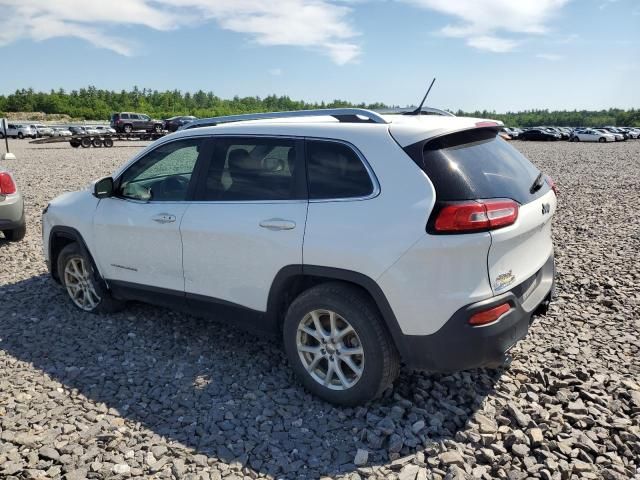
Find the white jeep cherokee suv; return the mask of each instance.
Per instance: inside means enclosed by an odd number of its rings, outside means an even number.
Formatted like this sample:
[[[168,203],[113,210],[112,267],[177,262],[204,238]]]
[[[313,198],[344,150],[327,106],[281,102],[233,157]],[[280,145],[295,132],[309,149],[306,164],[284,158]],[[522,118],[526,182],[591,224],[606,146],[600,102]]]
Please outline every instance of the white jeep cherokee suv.
[[[194,312],[221,321],[281,336],[292,367],[309,390],[330,402],[353,405],[375,398],[395,380],[402,362],[409,368],[443,372],[503,364],[511,347],[526,335],[534,313],[549,304],[555,280],[551,220],[557,206],[554,183],[498,135],[502,123],[478,119],[420,114],[386,115],[359,109],[332,110],[232,116],[197,121],[149,145],[112,176],[95,182],[90,189],[61,195],[49,204],[43,215],[44,249],[51,275],[63,285],[74,304],[87,312],[111,312],[128,300],[140,300]]]

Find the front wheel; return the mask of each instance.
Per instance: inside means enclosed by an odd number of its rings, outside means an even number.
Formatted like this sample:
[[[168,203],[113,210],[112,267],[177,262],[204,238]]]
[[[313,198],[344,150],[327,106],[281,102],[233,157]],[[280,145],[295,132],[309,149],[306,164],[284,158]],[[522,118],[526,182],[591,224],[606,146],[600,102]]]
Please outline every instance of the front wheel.
[[[117,311],[123,307],[124,303],[112,298],[108,290],[102,286],[102,282],[98,274],[94,269],[92,262],[86,253],[81,249],[77,243],[71,243],[63,248],[57,259],[57,273],[71,300],[76,307],[84,311],[94,313],[109,313]]]
[[[24,138],[24,134],[21,132],[19,132],[17,136],[18,136],[19,139],[23,139]]]
[[[153,131],[157,134],[161,133],[162,132],[162,128],[161,125],[156,124],[153,129]]]
[[[287,311],[283,329],[284,345],[291,366],[305,387],[314,394],[332,403],[350,406],[361,404],[377,397],[392,384],[399,372],[399,356],[378,310],[369,297],[359,289],[347,284],[332,282],[313,287],[296,298]]]
[[[124,125],[123,130],[124,133],[129,134],[132,132],[132,125],[126,124],[128,125]]]
[[[603,137],[602,137],[600,138],[599,139],[599,143],[605,143],[606,141],[607,140]]]

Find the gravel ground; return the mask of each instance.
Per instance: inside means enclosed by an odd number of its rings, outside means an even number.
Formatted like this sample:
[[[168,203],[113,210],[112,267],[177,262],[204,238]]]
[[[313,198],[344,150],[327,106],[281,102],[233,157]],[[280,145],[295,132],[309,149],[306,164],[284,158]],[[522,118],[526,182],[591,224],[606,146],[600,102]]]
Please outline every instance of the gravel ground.
[[[380,478],[410,480],[436,478],[531,478],[554,479],[587,478],[623,479],[640,478],[640,290],[638,202],[640,198],[640,141],[601,145],[580,143],[513,143],[553,177],[560,188],[560,209],[555,220],[558,296],[547,316],[538,319],[527,338],[513,350],[514,362],[507,372],[477,370],[451,375],[433,375],[405,372],[383,398],[360,408],[336,408],[309,395],[296,382],[278,345],[230,328],[150,306],[134,305],[121,314],[96,316],[74,310],[60,287],[47,277],[41,247],[39,216],[49,198],[83,186],[91,179],[107,174],[137,151],[138,143],[110,149],[72,149],[66,146],[44,148],[13,141],[18,161],[4,162],[14,172],[28,204],[28,237],[18,245],[0,241],[0,478],[153,478],[234,479],[264,477],[289,478]]]

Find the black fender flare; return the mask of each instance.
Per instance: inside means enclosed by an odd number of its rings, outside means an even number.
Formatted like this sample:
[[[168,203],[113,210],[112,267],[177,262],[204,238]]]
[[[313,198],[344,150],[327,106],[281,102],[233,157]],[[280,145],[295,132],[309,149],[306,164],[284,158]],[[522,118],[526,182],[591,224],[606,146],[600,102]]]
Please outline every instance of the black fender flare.
[[[92,255],[84,239],[79,231],[74,228],[65,226],[55,226],[50,230],[47,248],[49,261],[48,262],[48,267],[52,276],[56,281],[60,282],[57,272],[57,261],[54,262],[53,255],[53,241],[55,237],[62,237],[76,242],[85,255],[90,259],[94,270],[105,287],[104,281],[102,280],[101,275]]]
[[[396,347],[403,359],[408,354],[406,341],[406,335],[402,332],[397,319],[384,293],[376,281],[364,274],[345,269],[312,265],[290,265],[282,268],[276,275],[269,292],[267,307],[267,313],[274,323],[278,324],[280,312],[279,307],[281,300],[285,298],[292,279],[310,277],[330,281],[344,281],[359,286],[369,294],[378,308]]]

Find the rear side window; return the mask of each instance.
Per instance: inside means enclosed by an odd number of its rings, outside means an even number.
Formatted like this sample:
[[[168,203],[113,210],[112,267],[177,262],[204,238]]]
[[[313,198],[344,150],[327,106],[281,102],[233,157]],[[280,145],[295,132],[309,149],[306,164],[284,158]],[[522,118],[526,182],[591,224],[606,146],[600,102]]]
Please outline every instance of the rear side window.
[[[120,115],[120,118],[123,119],[129,119],[129,114],[124,113]]]
[[[309,199],[337,199],[363,197],[370,195],[373,191],[373,184],[370,176],[362,161],[352,148],[340,143],[324,141],[307,141],[307,160],[309,195]]]
[[[428,176],[435,186],[437,201],[450,201],[497,198],[510,198],[522,204],[526,204],[547,192],[551,188],[547,185],[531,194],[531,188],[539,173],[538,169],[516,149],[498,136],[496,131],[491,129],[476,129],[444,136],[433,140],[412,145],[405,149]]]
[[[268,201],[289,200],[299,198],[298,178],[296,166],[298,151],[295,140],[282,138],[246,138],[237,137],[225,139],[217,139],[214,155],[204,178],[204,185],[197,194],[197,200],[234,202],[243,201]]]

